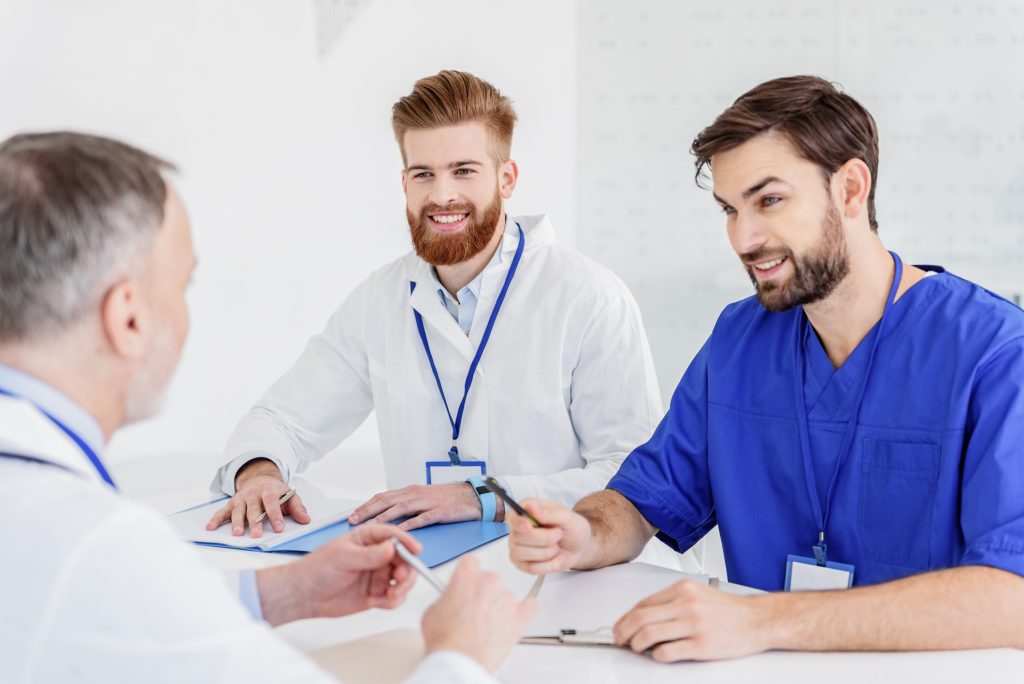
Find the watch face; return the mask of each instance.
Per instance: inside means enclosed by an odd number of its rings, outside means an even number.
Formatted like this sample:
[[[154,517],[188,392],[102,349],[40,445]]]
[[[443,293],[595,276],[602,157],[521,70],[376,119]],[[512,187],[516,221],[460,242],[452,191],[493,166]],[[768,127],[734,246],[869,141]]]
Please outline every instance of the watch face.
[[[477,486],[476,489],[477,494],[480,495],[484,494],[489,493],[489,489],[485,486]]]

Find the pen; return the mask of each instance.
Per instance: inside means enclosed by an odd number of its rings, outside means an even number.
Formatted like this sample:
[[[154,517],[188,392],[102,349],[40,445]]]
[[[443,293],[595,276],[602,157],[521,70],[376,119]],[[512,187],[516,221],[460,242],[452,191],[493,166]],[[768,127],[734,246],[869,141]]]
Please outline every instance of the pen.
[[[294,489],[290,489],[280,497],[278,503],[282,505],[289,500],[295,495],[296,491]],[[264,510],[258,517],[254,523],[260,523],[268,517],[268,513]]]
[[[484,483],[489,490],[499,497],[519,515],[528,519],[534,527],[543,527],[540,522],[529,513],[517,502],[512,498],[494,477],[487,477]]]
[[[419,558],[410,551],[396,538],[392,537],[391,540],[399,556],[440,593],[444,593],[446,589],[445,584],[432,573],[422,562]]]

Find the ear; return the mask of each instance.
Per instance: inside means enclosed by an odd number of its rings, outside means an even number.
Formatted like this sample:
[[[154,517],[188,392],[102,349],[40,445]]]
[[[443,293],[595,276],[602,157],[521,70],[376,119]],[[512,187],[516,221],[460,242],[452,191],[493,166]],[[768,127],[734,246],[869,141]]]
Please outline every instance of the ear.
[[[499,190],[501,197],[506,200],[510,199],[515,188],[518,178],[518,168],[516,162],[510,159],[504,162],[500,165],[498,170]]]
[[[145,351],[145,319],[138,284],[132,280],[125,280],[114,285],[106,293],[101,302],[101,323],[104,334],[114,354],[122,358],[135,359],[142,357]]]
[[[836,172],[834,177],[840,194],[838,200],[845,218],[855,219],[864,215],[873,181],[870,171],[863,160],[854,158],[844,163]]]
[[[408,177],[407,172],[404,168],[401,173],[401,181],[403,193],[406,197],[408,196],[407,189],[408,181]]]

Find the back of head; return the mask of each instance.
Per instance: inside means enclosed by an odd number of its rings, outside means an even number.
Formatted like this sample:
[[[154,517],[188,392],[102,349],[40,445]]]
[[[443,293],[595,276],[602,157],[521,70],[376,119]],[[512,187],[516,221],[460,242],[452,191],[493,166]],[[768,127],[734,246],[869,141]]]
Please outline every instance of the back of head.
[[[22,342],[59,332],[80,320],[101,298],[110,284],[142,267],[142,258],[162,222],[167,191],[162,173],[173,168],[169,163],[133,147],[110,138],[67,132],[16,135],[0,144],[0,344]]]
[[[819,165],[827,178],[850,159],[861,159],[869,168],[872,180],[868,201],[869,221],[872,230],[877,231],[874,197],[878,171],[878,135],[874,119],[862,105],[824,79],[813,76],[793,76],[771,80],[757,86],[740,97],[709,126],[700,132],[692,144],[691,151],[696,157],[696,182],[701,183],[714,155],[733,149],[759,135],[771,132],[784,136],[802,157]]]
[[[517,117],[510,99],[502,94],[491,84],[467,72],[445,70],[416,82],[412,92],[398,101],[392,108],[392,123],[395,136],[405,158],[403,142],[406,131],[413,129],[427,129],[444,127],[473,122],[483,123],[491,134],[494,145],[493,153],[496,164],[510,159],[513,132]]]

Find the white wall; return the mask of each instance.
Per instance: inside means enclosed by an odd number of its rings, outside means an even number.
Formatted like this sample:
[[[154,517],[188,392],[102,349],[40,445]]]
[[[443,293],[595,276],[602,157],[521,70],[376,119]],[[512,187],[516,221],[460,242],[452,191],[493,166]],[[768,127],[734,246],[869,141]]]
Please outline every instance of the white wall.
[[[591,0],[578,4],[579,85],[578,136],[579,247],[618,272],[636,294],[644,314],[664,394],[668,397],[725,305],[753,291],[727,240],[724,219],[709,192],[694,186],[691,140],[737,97],[764,80],[785,75],[816,74],[839,83],[874,114],[880,131],[880,163],[876,201],[882,241],[910,262],[939,264],[1012,299],[1024,293],[1024,32],[1024,4],[1018,0],[992,0],[970,3],[954,0],[881,0],[855,3],[838,0],[733,0],[721,3]]]
[[[235,421],[290,364],[343,298],[366,274],[410,249],[399,178],[401,162],[390,128],[390,107],[419,78],[447,67],[468,70],[489,80],[514,99],[520,119],[513,152],[521,167],[521,181],[509,208],[513,213],[551,213],[563,241],[574,242],[574,6],[571,1],[520,0],[515,3],[375,0],[369,1],[322,60],[319,55],[314,1],[46,1],[0,2],[0,138],[18,131],[69,128],[117,136],[169,158],[181,167],[178,183],[190,210],[200,265],[190,298],[194,328],[163,416],[118,435],[110,448],[113,463],[142,454],[208,453],[215,461]],[[349,447],[371,447],[377,440],[372,419],[351,440]]]

